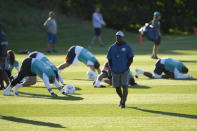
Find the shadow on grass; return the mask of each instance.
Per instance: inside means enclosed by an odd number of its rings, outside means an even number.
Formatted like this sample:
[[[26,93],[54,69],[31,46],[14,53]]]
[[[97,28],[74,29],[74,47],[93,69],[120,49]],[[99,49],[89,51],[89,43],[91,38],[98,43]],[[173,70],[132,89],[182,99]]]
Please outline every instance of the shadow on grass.
[[[25,88],[40,88],[45,89],[47,87],[43,87],[39,86],[40,87],[34,86],[31,86],[27,87],[22,87]],[[75,90],[83,90],[81,88],[77,87],[75,87]],[[54,90],[58,90],[58,89],[53,87],[52,89]]]
[[[19,92],[19,95],[18,96],[22,97],[37,98],[51,99],[62,100],[68,100],[72,101],[83,100],[84,98],[71,95],[61,96],[56,97],[52,97],[51,95],[38,94],[32,93],[23,92]]]
[[[131,88],[136,89],[150,89],[152,87],[142,85],[130,86],[129,84],[128,88],[129,88],[133,89]]]
[[[66,79],[69,80],[76,80],[79,81],[77,80],[82,81],[94,81],[90,79]]]
[[[6,120],[14,122],[22,123],[35,125],[40,126],[44,126],[56,128],[67,128],[62,126],[62,125],[54,123],[48,122],[44,122],[40,121],[30,120],[22,118],[15,117],[11,116],[4,116],[0,115],[0,119]]]
[[[136,107],[127,107],[129,108],[141,111],[146,112],[157,114],[168,115],[169,116],[182,117],[186,118],[197,119],[197,115],[193,115],[185,114],[177,113],[167,112],[152,110],[144,109]]]
[[[181,62],[190,63],[197,63],[197,61],[189,60],[180,60]]]

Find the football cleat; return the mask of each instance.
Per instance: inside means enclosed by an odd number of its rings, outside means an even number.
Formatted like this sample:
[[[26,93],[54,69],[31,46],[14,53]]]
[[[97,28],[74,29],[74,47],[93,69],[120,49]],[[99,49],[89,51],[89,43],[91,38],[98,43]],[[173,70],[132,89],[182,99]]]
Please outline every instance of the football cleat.
[[[9,91],[5,89],[3,93],[4,96],[15,96],[11,94],[10,91]]]
[[[94,86],[94,88],[106,88],[106,86],[102,85],[98,85],[100,86]]]

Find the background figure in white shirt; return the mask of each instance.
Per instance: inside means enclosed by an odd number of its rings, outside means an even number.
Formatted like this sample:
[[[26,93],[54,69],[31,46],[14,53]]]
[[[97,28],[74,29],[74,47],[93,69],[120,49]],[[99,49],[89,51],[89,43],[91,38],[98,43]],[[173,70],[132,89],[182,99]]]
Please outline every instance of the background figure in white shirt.
[[[140,69],[136,69],[135,71],[135,75],[137,79],[138,77],[139,76],[137,75],[142,74],[150,78],[157,79],[162,79],[160,78],[169,79],[169,78],[176,79],[191,79],[195,78],[191,75],[192,74],[186,75],[188,73],[189,69],[180,61],[170,58],[163,58],[159,59],[155,65],[155,68],[153,74],[149,72],[144,71]],[[163,72],[166,75],[162,75]]]
[[[52,11],[49,12],[49,16],[48,18],[43,25],[44,25],[45,28],[47,32],[48,38],[47,53],[50,53],[51,51],[55,53],[56,51],[57,34],[57,25],[55,19],[55,13]]]
[[[101,30],[102,26],[106,26],[105,20],[104,22],[101,12],[100,14],[100,8],[96,8],[95,11],[92,16],[92,23],[94,28],[95,34],[90,43],[89,48],[92,48],[95,41],[95,40],[99,40],[98,41],[100,45],[100,47],[104,47],[103,42],[102,44],[101,34]]]

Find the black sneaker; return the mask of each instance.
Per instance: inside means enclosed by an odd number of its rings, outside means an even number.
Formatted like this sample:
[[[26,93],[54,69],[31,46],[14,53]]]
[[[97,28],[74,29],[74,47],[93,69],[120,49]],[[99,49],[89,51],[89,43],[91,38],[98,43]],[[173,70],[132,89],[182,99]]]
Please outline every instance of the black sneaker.
[[[51,96],[56,97],[57,97],[57,94],[53,93],[51,93]]]
[[[160,59],[156,56],[151,56],[152,59]]]
[[[119,107],[122,109],[124,109],[126,107],[125,104],[123,104]]]
[[[102,85],[98,86],[94,86],[94,88],[106,88],[106,86]]]

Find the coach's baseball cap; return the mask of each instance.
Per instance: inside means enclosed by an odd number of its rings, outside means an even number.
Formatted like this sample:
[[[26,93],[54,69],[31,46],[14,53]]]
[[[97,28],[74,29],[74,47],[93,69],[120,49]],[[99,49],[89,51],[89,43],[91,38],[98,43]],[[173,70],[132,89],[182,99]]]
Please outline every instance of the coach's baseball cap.
[[[121,31],[119,31],[115,34],[120,36],[123,37],[124,37],[124,33]]]
[[[154,14],[154,16],[160,16],[160,13],[157,11],[155,11]]]

